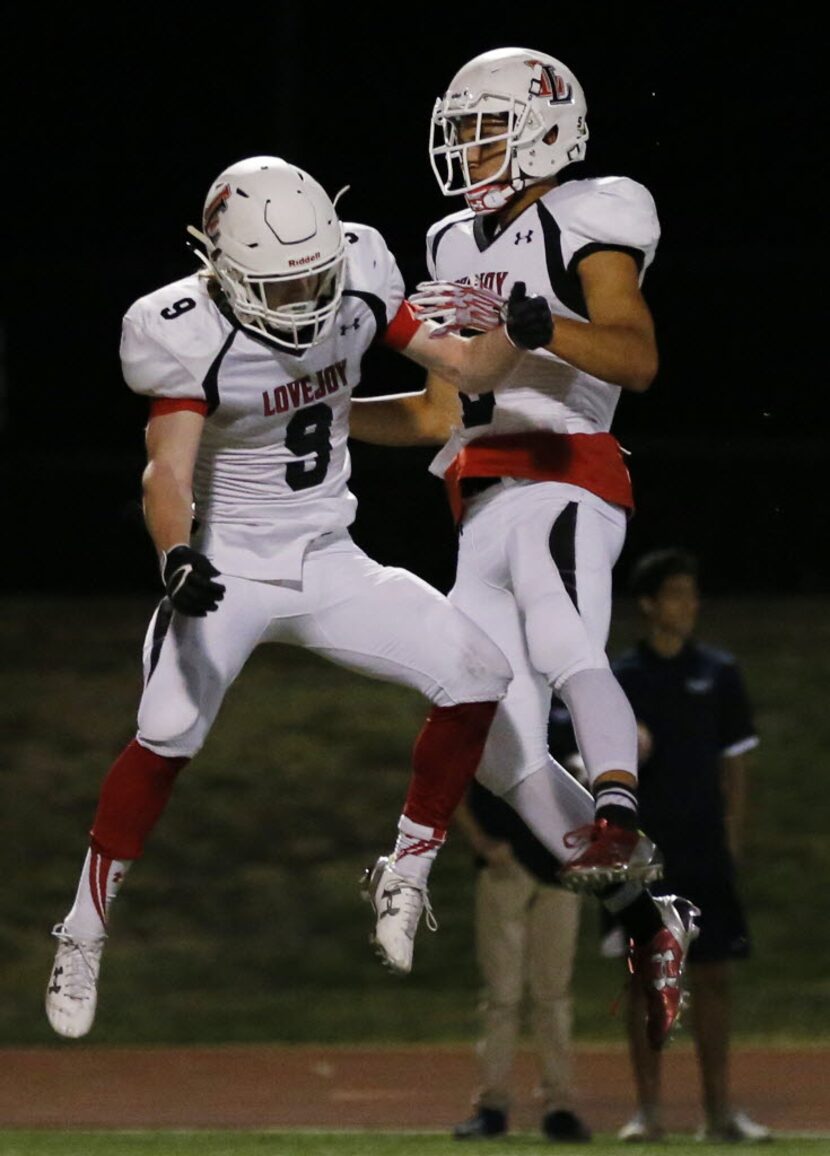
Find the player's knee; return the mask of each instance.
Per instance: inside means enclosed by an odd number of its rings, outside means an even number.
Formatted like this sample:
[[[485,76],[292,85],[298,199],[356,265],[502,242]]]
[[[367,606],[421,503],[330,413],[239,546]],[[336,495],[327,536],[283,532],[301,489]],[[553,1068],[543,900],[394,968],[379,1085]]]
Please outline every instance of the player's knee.
[[[512,668],[502,651],[492,640],[471,622],[471,629],[461,650],[457,680],[466,691],[457,701],[501,701],[505,696],[513,675]]]
[[[203,745],[209,728],[196,709],[186,706],[171,704],[167,710],[162,706],[156,706],[152,709],[140,709],[138,720],[138,742],[155,753],[167,757],[194,757]]]
[[[525,629],[529,656],[532,666],[543,675],[555,690],[577,671],[609,666],[603,647],[593,641],[583,621],[569,602],[568,613],[564,613],[558,599],[541,599],[526,610]]]
[[[561,696],[569,680],[577,674],[592,671],[606,671],[610,669],[607,657],[601,653],[572,656],[571,661],[546,672],[546,677],[551,688]]]
[[[183,758],[192,759],[199,752],[204,742],[204,736],[184,735],[168,739],[156,740],[138,731],[140,743],[156,754],[169,758]]]
[[[485,639],[487,645],[466,649],[459,654],[431,686],[424,686],[425,693],[435,706],[450,707],[465,703],[488,702],[498,702],[504,699],[513,676],[511,667],[499,648]]]
[[[493,737],[501,738],[492,731],[476,775],[477,781],[498,798],[504,797],[525,779],[539,771],[547,771],[548,764],[552,761],[547,753],[540,759],[534,758],[531,752],[523,750],[517,745],[512,748],[508,755],[501,744],[493,743]]]

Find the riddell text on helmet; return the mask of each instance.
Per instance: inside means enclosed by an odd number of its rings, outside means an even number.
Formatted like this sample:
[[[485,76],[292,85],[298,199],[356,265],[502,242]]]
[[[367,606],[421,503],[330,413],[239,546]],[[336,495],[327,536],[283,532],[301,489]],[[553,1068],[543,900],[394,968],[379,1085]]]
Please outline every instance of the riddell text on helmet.
[[[320,251],[319,251],[298,259],[289,259],[288,263],[290,267],[305,265],[315,261],[319,259],[321,255]]]

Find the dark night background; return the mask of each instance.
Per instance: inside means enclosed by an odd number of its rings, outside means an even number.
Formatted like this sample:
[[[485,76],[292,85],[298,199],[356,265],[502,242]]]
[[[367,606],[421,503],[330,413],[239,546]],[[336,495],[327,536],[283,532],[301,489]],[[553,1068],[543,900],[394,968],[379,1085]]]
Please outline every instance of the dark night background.
[[[411,287],[424,275],[423,238],[428,224],[463,204],[439,195],[425,148],[432,104],[459,66],[475,53],[511,43],[552,53],[572,67],[587,92],[591,138],[584,174],[623,173],[645,182],[656,198],[664,235],[644,290],[656,316],[662,361],[658,380],[647,395],[623,397],[614,431],[628,450],[639,506],[617,574],[622,585],[630,560],[644,548],[678,542],[701,553],[708,589],[719,592],[822,593],[829,589],[822,469],[830,443],[823,351],[819,351],[822,249],[816,248],[821,132],[817,112],[819,33],[796,4],[761,16],[755,6],[672,2],[455,8],[365,5],[331,9],[300,3],[215,8],[144,6],[106,17],[73,9],[16,11],[7,21],[11,162],[5,181],[7,382],[0,415],[1,503],[8,554],[1,581],[7,591],[116,592],[155,588],[155,560],[138,515],[145,407],[121,381],[118,359],[120,317],[136,297],[191,270],[184,226],[197,222],[207,187],[223,167],[249,154],[280,154],[312,172],[332,194],[349,183],[342,212],[381,228]],[[446,589],[453,569],[453,536],[440,484],[425,473],[430,453],[355,448],[354,488],[362,502],[354,535],[381,560],[404,564]],[[421,373],[402,359],[379,351],[366,361],[367,389],[418,388]]]

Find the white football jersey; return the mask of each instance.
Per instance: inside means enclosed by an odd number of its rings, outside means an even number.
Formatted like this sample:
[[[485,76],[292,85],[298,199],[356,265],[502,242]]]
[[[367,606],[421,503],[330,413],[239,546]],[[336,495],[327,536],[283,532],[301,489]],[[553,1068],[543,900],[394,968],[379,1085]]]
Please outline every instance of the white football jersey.
[[[478,284],[507,298],[515,281],[525,281],[528,295],[545,295],[554,314],[584,321],[589,320],[577,272],[579,261],[592,252],[611,249],[631,253],[640,267],[640,281],[654,257],[660,231],[654,200],[643,185],[622,176],[568,182],[547,192],[491,240],[495,218],[466,209],[441,219],[427,234],[427,263],[432,279]],[[504,384],[478,398],[462,396],[464,421],[430,465],[432,472],[442,476],[463,445],[479,437],[543,430],[567,434],[609,432],[621,388],[580,371],[546,350],[527,352]]]
[[[124,316],[121,343],[122,374],[132,390],[151,399],[194,400],[207,403],[207,414],[194,473],[195,543],[222,573],[257,579],[299,578],[306,546],[323,533],[348,527],[355,517],[356,500],[348,488],[350,461],[347,444],[351,392],[360,380],[361,359],[374,338],[381,337],[396,316],[404,298],[404,285],[396,262],[379,233],[365,225],[343,223],[348,245],[344,296],[328,338],[296,357],[246,330],[211,298],[206,277],[198,273],[165,286],[136,301]]]

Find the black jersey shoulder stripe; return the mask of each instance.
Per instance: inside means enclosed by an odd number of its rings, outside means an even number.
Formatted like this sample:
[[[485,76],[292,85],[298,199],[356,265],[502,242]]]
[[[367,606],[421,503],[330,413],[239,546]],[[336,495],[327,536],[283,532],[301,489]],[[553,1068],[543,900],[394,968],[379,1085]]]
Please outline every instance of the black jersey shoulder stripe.
[[[480,253],[488,248],[502,235],[498,228],[497,214],[484,214],[478,213],[475,218],[473,224],[473,236]]]
[[[220,397],[218,379],[221,364],[236,337],[240,327],[236,326],[228,336],[219,352],[209,368],[202,383],[202,387],[208,404],[208,416],[215,412],[220,403]]]
[[[618,244],[598,242],[592,242],[583,246],[575,252],[570,261],[568,268],[569,272],[575,271],[579,263],[586,257],[596,252],[609,251],[626,253],[632,257],[637,265],[638,271],[642,270],[645,258],[643,251],[635,247]]]
[[[354,297],[363,301],[370,309],[374,317],[376,325],[376,333],[373,340],[377,342],[382,338],[388,327],[384,303],[378,296],[369,292],[353,289],[345,289],[342,297]]]
[[[561,248],[561,230],[550,210],[540,201],[536,202],[539,220],[543,231],[548,275],[556,297],[567,307],[588,321],[588,312],[579,280],[574,269],[569,271],[564,265]]]

